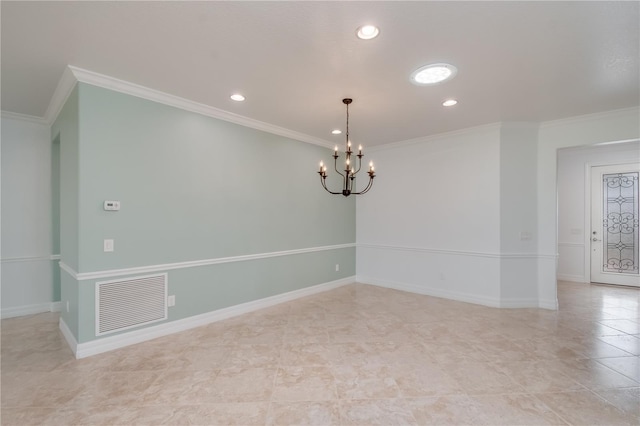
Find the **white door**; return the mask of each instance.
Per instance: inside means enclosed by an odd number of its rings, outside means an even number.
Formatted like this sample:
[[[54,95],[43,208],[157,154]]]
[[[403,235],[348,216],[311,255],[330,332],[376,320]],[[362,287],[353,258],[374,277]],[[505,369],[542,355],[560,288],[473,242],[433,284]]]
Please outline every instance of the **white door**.
[[[640,232],[639,223],[639,186],[640,164],[628,164],[624,165],[600,166],[591,168],[591,282],[636,286],[640,286],[639,263],[639,236]]]

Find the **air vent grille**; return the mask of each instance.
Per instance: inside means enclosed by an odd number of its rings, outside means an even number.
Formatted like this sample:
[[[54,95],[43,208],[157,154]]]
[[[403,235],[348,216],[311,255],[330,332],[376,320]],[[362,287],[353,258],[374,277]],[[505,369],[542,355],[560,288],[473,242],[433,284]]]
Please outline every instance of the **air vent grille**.
[[[144,276],[101,282],[96,282],[96,332],[97,336],[127,329],[167,319],[167,273],[155,275]]]

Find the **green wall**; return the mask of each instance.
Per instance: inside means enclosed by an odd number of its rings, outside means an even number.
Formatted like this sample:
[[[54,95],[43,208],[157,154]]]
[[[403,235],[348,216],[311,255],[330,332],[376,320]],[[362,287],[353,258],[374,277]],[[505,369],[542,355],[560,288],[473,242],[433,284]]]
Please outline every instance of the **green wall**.
[[[64,204],[64,194],[76,189],[77,211],[76,230],[66,234],[64,224],[76,219],[68,209],[61,208],[61,244],[64,262],[81,273],[328,246],[355,242],[355,199],[328,195],[321,187],[316,171],[319,161],[330,159],[331,150],[79,82],[64,110],[73,110],[76,99],[78,104],[77,180],[71,183],[62,172],[61,191]],[[355,275],[355,247],[169,271],[169,294],[176,294],[176,306],[169,309],[169,320],[179,319]],[[78,342],[94,340],[94,279],[78,282]],[[121,211],[109,212],[102,209],[104,200],[120,200]],[[77,263],[66,262],[65,250],[73,255],[71,239],[77,238]],[[65,160],[65,137],[61,135],[62,168],[73,159],[74,152]],[[105,238],[114,239],[115,252],[102,252]],[[67,286],[63,280],[63,304]],[[335,263],[340,263],[340,272],[335,271]]]

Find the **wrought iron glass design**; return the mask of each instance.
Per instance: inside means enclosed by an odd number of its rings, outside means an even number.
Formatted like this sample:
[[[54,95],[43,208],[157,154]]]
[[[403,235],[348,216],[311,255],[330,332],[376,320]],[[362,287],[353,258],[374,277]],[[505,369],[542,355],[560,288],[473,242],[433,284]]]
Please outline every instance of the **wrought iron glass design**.
[[[603,198],[604,202],[603,209],[603,272],[634,274],[639,274],[639,194],[638,184],[639,172],[603,174]]]

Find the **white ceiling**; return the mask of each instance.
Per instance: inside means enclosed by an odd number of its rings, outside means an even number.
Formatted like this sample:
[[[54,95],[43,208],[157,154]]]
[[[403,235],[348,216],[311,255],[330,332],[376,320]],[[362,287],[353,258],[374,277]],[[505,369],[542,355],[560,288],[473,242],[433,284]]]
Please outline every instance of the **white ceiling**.
[[[100,73],[329,141],[343,144],[343,136],[331,136],[331,129],[344,127],[343,97],[352,97],[350,134],[355,143],[373,146],[499,121],[544,121],[640,105],[640,2],[626,2],[270,2],[1,2],[1,108],[5,111],[42,117],[67,64]],[[459,68],[456,78],[437,86],[419,87],[409,83],[409,74],[419,67],[433,62],[448,62]],[[356,27],[368,22],[379,26],[381,33],[377,39],[366,41],[355,38]],[[228,99],[233,92],[242,92],[248,100],[239,104]],[[451,96],[460,102],[454,108],[443,108],[441,102]]]

